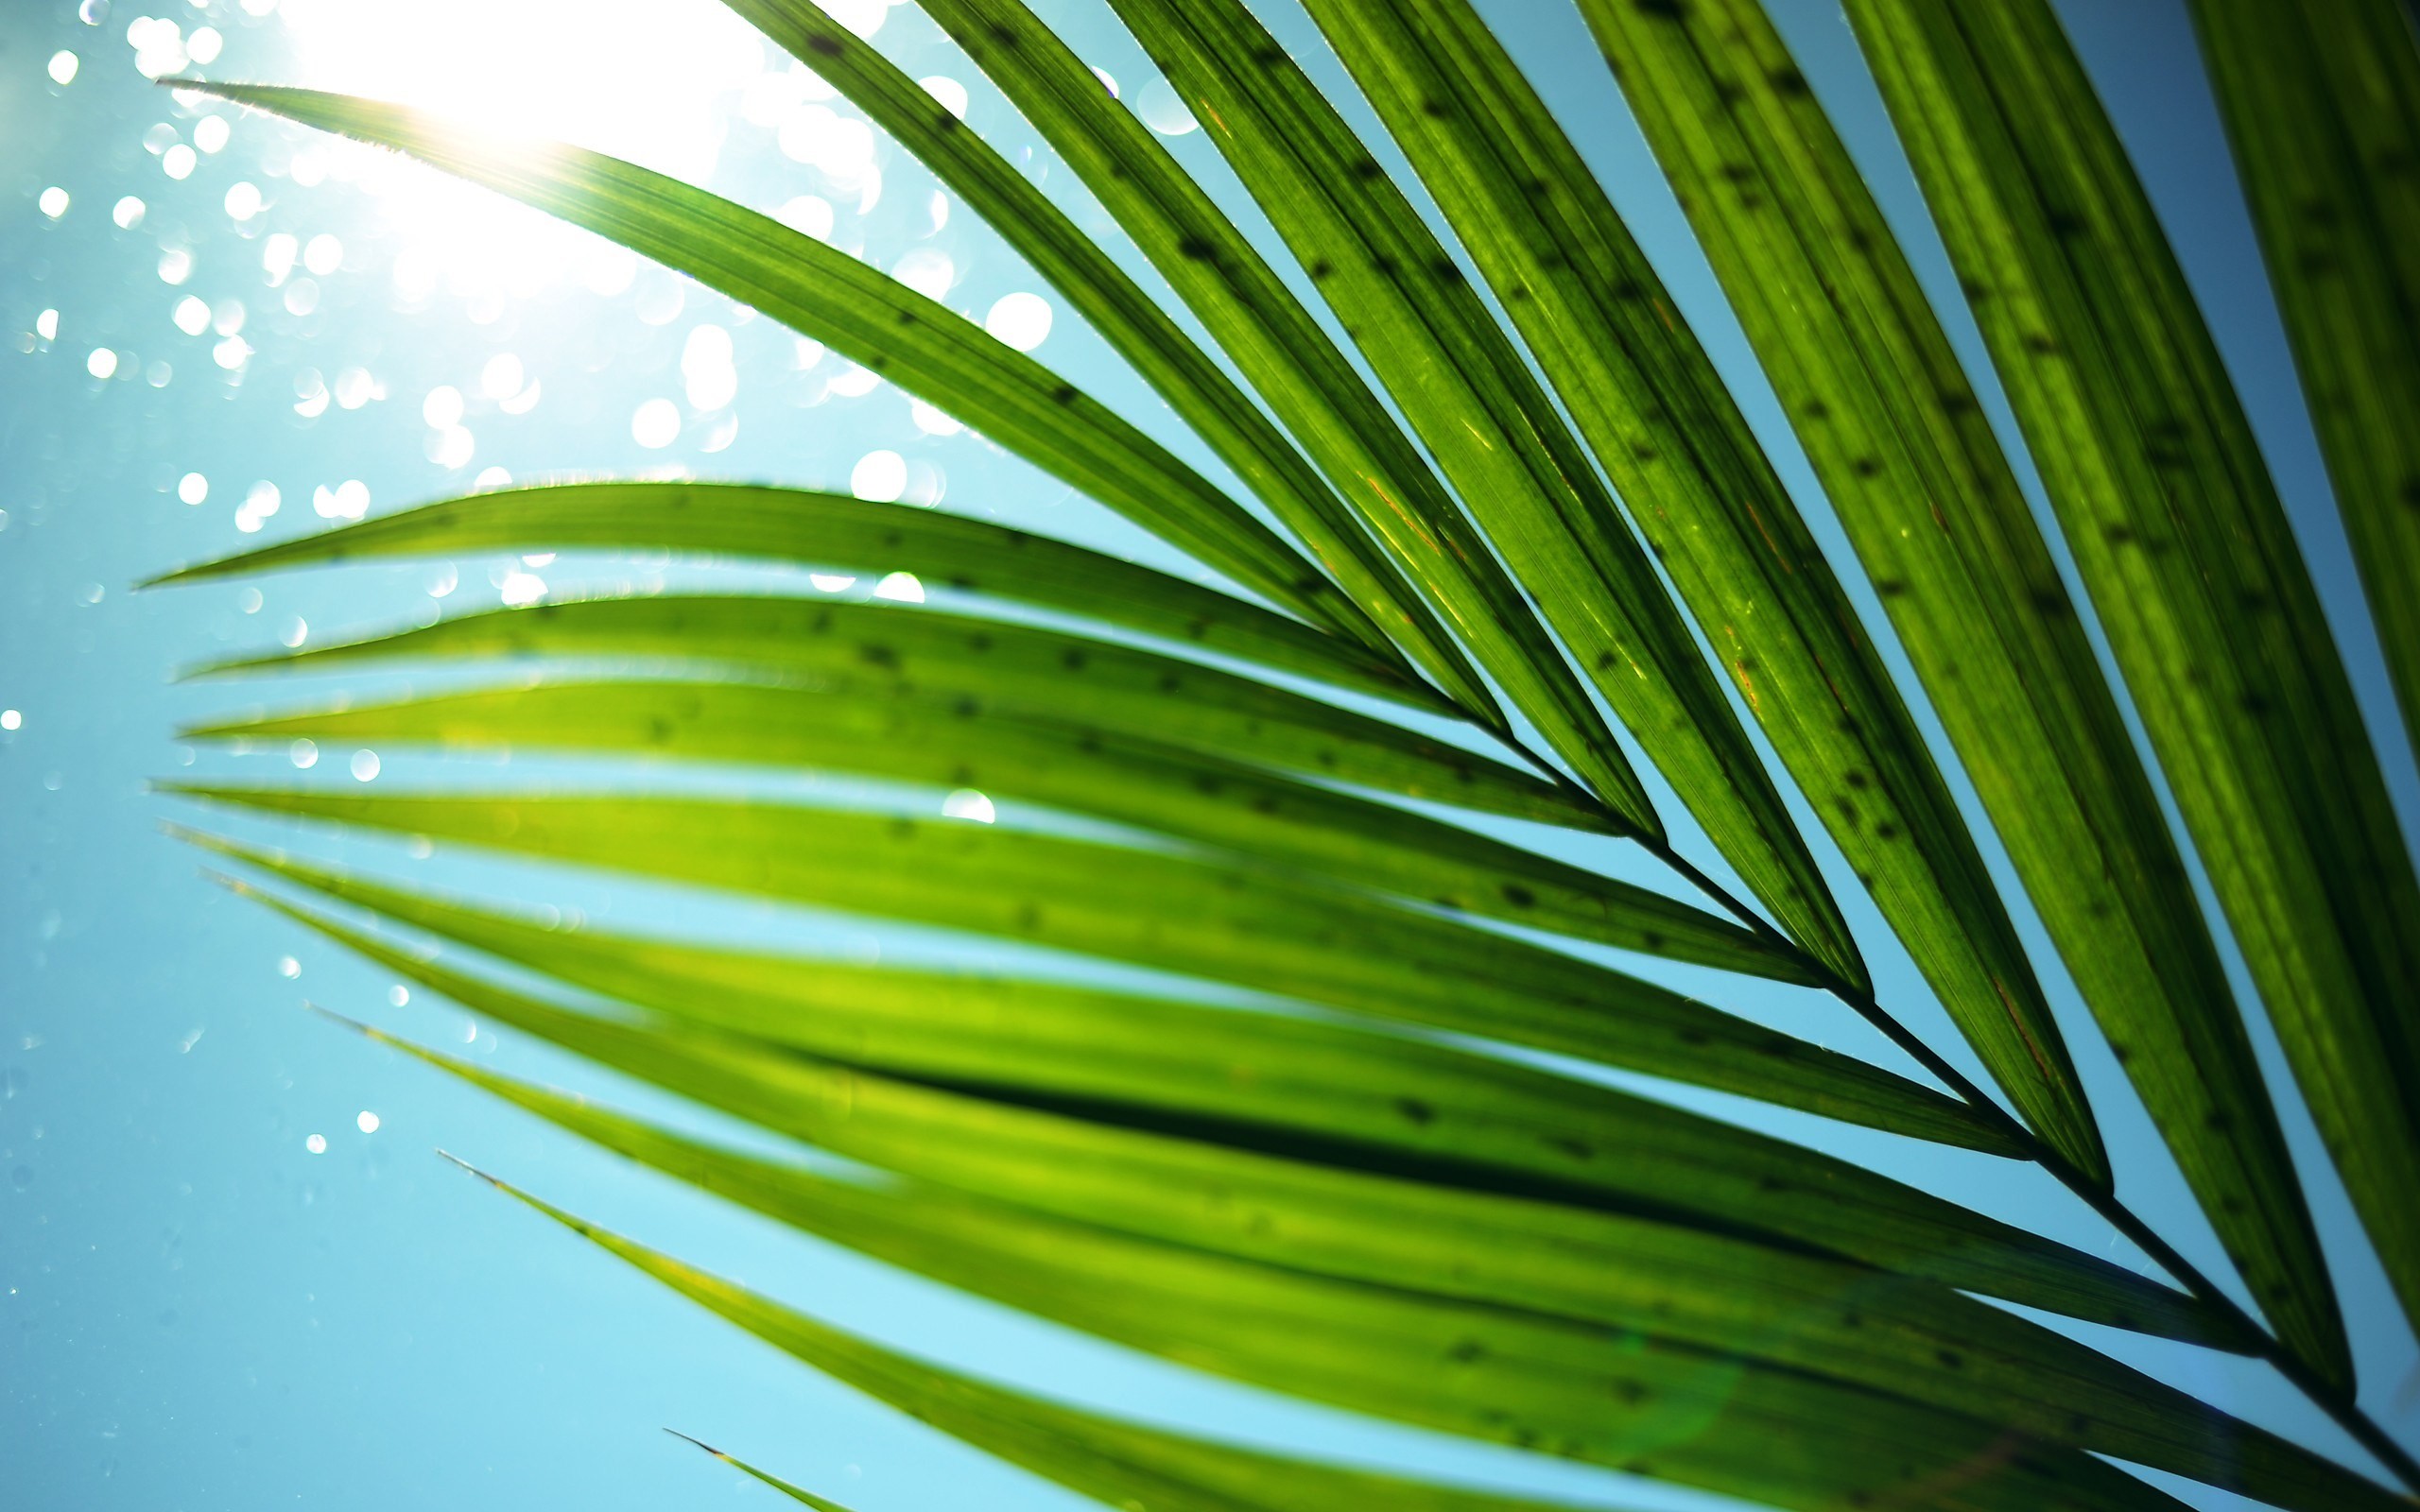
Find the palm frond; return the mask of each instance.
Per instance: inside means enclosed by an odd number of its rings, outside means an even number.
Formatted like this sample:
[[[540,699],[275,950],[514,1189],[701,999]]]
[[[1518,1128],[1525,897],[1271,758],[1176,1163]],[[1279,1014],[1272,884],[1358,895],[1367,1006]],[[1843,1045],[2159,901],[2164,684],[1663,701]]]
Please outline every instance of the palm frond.
[[[2343,1318],[2162,782],[2407,1309],[2420,1297],[2420,897],[2349,683],[2233,388],[2139,186],[2047,1],[1850,0],[1849,14],[1980,324],[2156,764],[2137,752],[2083,614],[1905,251],[1757,0],[1579,0],[1923,686],[1896,681],[1793,498],[1580,150],[1467,0],[1306,1],[1311,19],[1420,178],[1435,227],[1243,0],[1110,0],[1264,214],[1285,255],[1241,230],[1023,0],[923,1],[1072,170],[1193,317],[1201,340],[953,112],[805,0],[729,0],[988,220],[1186,423],[1250,500],[949,309],[811,237],[616,159],[554,144],[489,142],[415,111],[306,89],[205,85],[225,97],[397,149],[618,241],[826,343],[1224,576],[1226,587],[949,514],[762,485],[583,481],[451,500],[167,574],[161,582],[468,550],[641,550],[916,579],[915,603],[748,593],[607,594],[376,633],[194,669],[208,678],[436,669],[446,691],[320,698],[188,728],[189,738],[372,743],[648,763],[645,782],[580,793],[173,782],[217,813],[460,845],[1055,953],[1015,978],[546,926],[514,912],[180,828],[177,833],[276,882],[229,882],[294,922],[483,1018],[864,1170],[739,1152],[366,1028],[372,1037],[599,1146],[807,1233],[1150,1356],[1357,1413],[1790,1508],[2153,1509],[2180,1504],[2114,1459],[2308,1512],[2411,1504],[2357,1470],[2238,1418],[1995,1301],[2256,1357],[2419,1488],[2420,1465],[2364,1414]],[[2410,144],[2414,55],[2381,0],[2332,0],[2257,66],[2267,21],[2233,0],[2197,0],[2199,19],[2375,600],[2417,540],[2389,502],[2407,447],[2392,400],[2419,368],[2408,322],[2344,339],[2412,296],[2394,230],[2412,207],[2364,178]],[[740,1327],[890,1406],[1115,1506],[1226,1512],[1385,1504],[1437,1512],[1547,1512],[1538,1504],[1150,1429],[972,1380],[881,1348],[504,1188]],[[2256,1320],[2127,1204],[2058,1019],[1928,746],[1920,697],[1936,714],[2040,919],[2259,1308]],[[2032,1164],[2132,1239],[2174,1285],[1767,1133],[1609,1083],[1639,1077]],[[2014,1113],[1879,1000],[1848,919],[1823,878],[1837,858],[1862,885]],[[892,787],[974,790],[986,824],[760,790],[769,776],[838,772]],[[1862,1016],[1917,1074],[1824,1047],[1812,1022],[1772,1028],[1721,1005],[1757,987]],[[1658,812],[1634,747],[1712,848],[1700,861]],[[2419,664],[2400,609],[2379,622],[2401,675]],[[1088,965],[1140,969],[1142,988],[1063,979]],[[1610,872],[1653,862],[1687,900]]]

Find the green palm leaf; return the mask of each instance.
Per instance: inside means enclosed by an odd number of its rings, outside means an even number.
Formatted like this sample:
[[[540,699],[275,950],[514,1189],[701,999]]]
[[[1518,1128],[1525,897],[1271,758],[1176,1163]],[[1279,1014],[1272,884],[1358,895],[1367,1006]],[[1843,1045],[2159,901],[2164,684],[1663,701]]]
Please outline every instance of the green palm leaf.
[[[1652,1326],[1599,1309],[1555,1311],[1786,1364],[2016,1425],[2048,1440],[2098,1451],[2241,1491],[2285,1507],[2394,1507],[2397,1499],[2316,1457],[2046,1333],[1950,1297],[1930,1297],[1845,1271],[1830,1274],[1776,1251],[1737,1251],[1736,1269],[1717,1260],[1724,1243],[1700,1234],[1659,1246],[1649,1226],[1634,1225],[1622,1263],[1659,1294]],[[1068,1271],[1104,1268],[1135,1247],[1084,1227],[1028,1217],[996,1206],[1004,1192],[969,1187],[958,1196],[912,1181],[875,1190],[690,1140],[577,1099],[487,1072],[460,1060],[401,1045],[407,1052],[619,1154],[807,1230],[849,1244],[884,1231],[903,1238],[867,1245],[927,1275],[948,1269],[937,1259],[951,1229],[970,1220],[1030,1231],[1018,1248],[1056,1257]],[[903,1237],[927,1236],[921,1252],[906,1251]],[[1216,1299],[1192,1304],[1215,1316]]]
[[[1483,723],[1501,724],[1493,701],[1462,654],[1350,507],[1255,404],[1162,309],[1029,180],[926,91],[818,7],[796,0],[754,0],[732,7],[830,82],[921,160],[1004,235],[1317,554],[1369,614]]]
[[[979,1281],[1030,1308],[1046,1299],[1099,1324],[1115,1320],[1138,1337],[1209,1335],[1198,1308],[1225,1292],[1238,1298],[1219,1334],[1202,1338],[1193,1364],[1241,1368],[1263,1354],[1301,1356],[1298,1390],[1415,1423],[1634,1469],[1644,1466],[1677,1480],[1807,1508],[1886,1501],[1945,1481],[1975,1510],[2175,1508],[2174,1501],[2089,1457],[2022,1440],[1993,1443],[1993,1428],[1913,1404],[1813,1388],[1796,1377],[1650,1343],[1608,1349],[1611,1340],[1551,1323],[1270,1271],[1126,1240],[1100,1246],[1115,1267],[1095,1272],[1051,1242],[1065,1234],[977,1200],[931,1204],[928,1227],[870,1189],[821,1183],[834,1225],[849,1224],[851,1243],[873,1252],[926,1256],[935,1275],[972,1268],[951,1257],[990,1251]],[[851,1383],[829,1331],[777,1304],[514,1193],[686,1297]],[[1353,1349],[1311,1352],[1297,1346],[1311,1320],[1322,1332],[1352,1339]],[[1123,1306],[1149,1276],[1172,1291],[1147,1308]],[[1776,1431],[1799,1428],[1810,1417],[1829,1430],[1820,1435],[1788,1435],[1795,1452],[1775,1453]],[[1568,1410],[1577,1381],[1598,1385],[1586,1415]],[[1012,1422],[1048,1424],[1050,1414],[1016,1400]],[[1011,1259],[1007,1247],[1017,1229],[1031,1237],[1031,1253]],[[951,1430],[980,1443],[977,1424],[950,1422]]]
[[[2420,999],[2420,891],[2346,677],[2252,431],[2153,214],[2054,16],[2032,0],[1957,15],[1932,4],[1860,4],[1850,7],[2043,475],[2129,689],[2328,1147],[2410,1314],[2420,1317],[2420,1120],[2407,1090],[2420,1082],[2420,1047],[2409,1007]],[[2310,1367],[2349,1382],[2351,1363],[2319,1273],[2263,1290],[2273,1321]]]
[[[1853,162],[1770,22],[1751,0],[1728,0],[1667,14],[1603,0],[1582,7],[1703,240],[1741,320],[2046,927],[2201,1201],[2272,1319],[2293,1319],[2301,1344],[2321,1357],[2342,1353],[2328,1273],[2222,968],[2155,795],[2028,504],[1941,326]]]
[[[1495,814],[1589,828],[1610,821],[1601,809],[1578,793],[1463,747],[1308,696],[1139,647],[1014,623],[898,608],[771,596],[667,597],[609,598],[463,616],[426,627],[264,659],[239,659],[199,669],[203,673],[307,669],[406,658],[454,659],[606,656],[721,667],[841,691],[887,692],[955,708],[992,708],[1046,716],[1075,713],[1091,725],[1210,754]]]
[[[1441,713],[1453,712],[1435,692],[1380,654],[1228,593],[1085,548],[964,516],[827,493],[735,484],[618,481],[546,485],[451,499],[185,568],[152,580],[155,586],[306,566],[489,550],[654,549],[709,560],[752,558],[879,574],[906,572],[926,585],[1063,613]]]
[[[1799,786],[1991,1072],[2037,1130],[2080,1169],[2106,1180],[2107,1157],[2066,1049],[1990,879],[1910,713],[1796,508],[1651,267],[1574,148],[1464,0],[1375,7],[1314,0],[1311,9],[1403,146],[1551,381]]]
[[[1249,241],[1125,109],[1108,98],[1093,72],[1017,0],[938,0],[925,8],[965,48],[1107,208],[1377,539],[1400,561],[1509,696],[1577,772],[1625,788],[1628,764],[1612,733],[1509,576],[1344,355]],[[896,129],[951,186],[979,206],[1000,199],[983,156],[956,134],[935,144],[885,108],[888,92],[860,82],[881,72],[802,6],[765,0],[746,11],[814,64],[833,63],[836,84]],[[999,203],[994,225],[1046,272],[1060,264],[1039,236],[1056,221],[1019,196]]]
[[[1564,129],[1467,0],[1306,1],[1311,18],[1426,186],[1442,230],[1240,0],[1112,0],[1300,266],[1281,270],[1022,0],[922,0],[1187,306],[1205,340],[998,153],[877,51],[804,0],[730,0],[991,222],[1251,495],[1234,498],[1115,411],[977,327],[821,242],[631,164],[570,147],[488,143],[399,106],[264,86],[207,86],[229,97],[411,154],[606,235],[817,337],[1158,536],[1243,593],[958,516],[760,485],[609,481],[459,498],[168,574],[162,580],[475,551],[598,549],[904,575],[947,601],[909,607],[786,591],[578,598],[214,663],[202,675],[438,673],[439,689],[297,698],[186,734],[250,747],[307,741],[549,752],[617,774],[602,791],[163,784],[252,816],[441,839],[545,860],[1041,948],[1028,979],[804,956],[547,926],[495,909],[178,831],[309,893],[311,904],[229,884],[353,953],[508,1028],[858,1166],[749,1156],[367,1031],[568,1131],[802,1231],[1172,1363],[1395,1421],[1789,1507],[2160,1508],[2177,1503],[2107,1457],[2256,1497],[2294,1512],[2409,1504],[2356,1471],[1981,1297],[2266,1360],[2407,1483],[2420,1467],[2361,1410],[2323,1254],[2185,859],[2047,542],[1913,270],[1757,0],[1580,0],[2037,913],[2243,1277],[2266,1330],[2118,1194],[2107,1153],[2051,1011],[1903,688],[1725,387]],[[2339,1169],[2408,1308],[2420,1297],[2420,885],[2269,478],[2167,244],[2046,1],[1853,0],[1850,16],[1896,119],[2172,796]],[[2371,594],[2420,541],[2391,502],[2410,467],[2394,400],[2419,371],[2397,236],[2420,53],[2379,0],[2271,20],[2233,0],[2196,0]],[[1173,1512],[1364,1506],[1546,1512],[1532,1503],[1267,1455],[1011,1394],[876,1347],[526,1198],[684,1295],[858,1388],[1083,1494]],[[1641,1078],[2033,1162],[2167,1271],[2149,1278],[1772,1135],[1661,1102]],[[1877,1000],[1808,841],[1734,702],[1754,717],[2017,1117]],[[1610,949],[1660,957],[1720,1003],[1730,990],[1816,987],[1867,1020],[1947,1091],[1605,963]],[[998,824],[913,818],[890,796],[819,805],[762,796],[768,777],[827,773],[939,790]],[[1761,908],[1726,892],[1666,836],[1632,739]],[[1606,873],[1621,838],[1722,912]],[[2378,619],[2399,676],[2417,676],[2409,619]],[[321,905],[371,914],[444,948],[362,928]],[[1080,974],[1111,964],[1152,974],[1113,990]]]
[[[264,86],[205,86],[228,98],[414,156],[623,243],[747,302],[951,413],[1009,449],[1279,604],[1384,650],[1392,644],[1317,569],[1234,501],[1110,408],[947,308],[851,257],[765,216],[664,176],[595,153],[559,145],[502,146],[403,107],[317,92]]]
[[[475,748],[548,748],[797,766],[969,789],[1080,813],[1463,912],[1695,964],[1801,982],[1812,980],[1800,957],[1735,924],[1646,888],[1616,881],[1402,809],[1088,724],[1080,702],[1065,700],[1054,718],[1022,717],[962,705],[758,686],[619,680],[563,682],[375,705],[315,710],[187,729],[188,738],[345,740]]]
[[[1161,1431],[1011,1392],[881,1348],[595,1227],[475,1169],[474,1174],[784,1351],[906,1414],[1111,1506],[1166,1512],[1321,1512],[1339,1506],[1386,1506],[1407,1512],[1550,1512],[1547,1505],[1272,1455]],[[745,1464],[709,1451],[815,1507],[831,1506]]]
[[[2420,46],[2408,8],[2391,0],[2333,0],[2282,8],[2246,0],[2195,0],[2191,8],[2343,519],[2413,745],[2420,748],[2420,598],[2410,590],[2420,578],[2420,432],[2409,421],[2420,408],[2420,188],[2409,165],[2420,157]]]
[[[789,1046],[820,1058],[1032,1106],[1079,1108],[1097,1119],[1460,1187],[1616,1211],[1660,1213],[1789,1249],[1821,1252],[2100,1323],[2245,1351],[2257,1342],[2174,1290],[1828,1157],[1671,1106],[1362,1025],[1219,1008],[1039,982],[868,968],[556,928],[400,889],[219,839],[180,831],[185,839],[453,942],[690,1025]],[[337,941],[412,973],[429,964],[329,918],[230,884]]]
[[[1497,549],[1593,680],[1727,858],[1789,934],[1843,979],[1862,984],[1865,970],[1809,855],[1704,659],[1614,503],[1539,386],[1449,255],[1309,81],[1250,15],[1230,0],[1119,0],[1116,9],[1178,88],[1290,247]],[[1602,790],[1607,801],[1651,836],[1661,833],[1642,796]]]
[[[1765,1028],[1606,967],[1351,892],[1247,868],[1031,833],[804,806],[638,798],[424,797],[389,799],[297,790],[184,783],[170,789],[233,805],[475,844],[985,935],[1131,963],[1642,1071],[1883,1129],[2001,1152],[2005,1137],[1964,1106],[1871,1064]],[[852,858],[845,871],[824,862],[835,854]]]

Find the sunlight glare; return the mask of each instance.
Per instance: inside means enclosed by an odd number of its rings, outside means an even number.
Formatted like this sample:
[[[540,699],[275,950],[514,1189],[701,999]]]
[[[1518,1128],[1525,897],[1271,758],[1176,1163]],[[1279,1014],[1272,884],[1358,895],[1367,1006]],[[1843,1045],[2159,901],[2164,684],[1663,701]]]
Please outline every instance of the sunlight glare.
[[[765,73],[770,60],[757,34],[716,0],[283,0],[276,11],[293,43],[297,82],[411,105],[488,132],[519,139],[557,139],[629,160],[693,183],[708,181],[720,156],[732,98]],[[349,143],[321,141],[297,150],[294,178],[305,185],[321,169],[373,195],[393,240],[425,251],[450,286],[527,289],[583,267],[596,238],[435,172]]]

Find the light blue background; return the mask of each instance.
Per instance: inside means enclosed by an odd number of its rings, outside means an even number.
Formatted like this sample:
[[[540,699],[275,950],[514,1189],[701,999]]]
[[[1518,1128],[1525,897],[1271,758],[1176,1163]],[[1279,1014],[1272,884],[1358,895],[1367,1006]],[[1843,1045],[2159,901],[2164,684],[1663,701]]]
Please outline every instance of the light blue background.
[[[252,613],[234,584],[136,594],[130,584],[165,566],[314,527],[312,489],[356,477],[384,510],[458,490],[489,464],[524,475],[681,464],[704,474],[842,486],[858,455],[888,446],[947,475],[945,504],[1171,563],[1139,533],[970,437],[923,438],[895,390],[806,404],[838,361],[795,373],[788,337],[693,285],[669,324],[639,319],[677,281],[652,268],[612,300],[552,282],[482,323],[460,297],[396,309],[389,244],[367,198],[333,180],[310,191],[265,173],[304,137],[251,118],[185,182],[165,178],[144,132],[195,118],[134,72],[129,0],[93,26],[65,0],[5,0],[0,22],[0,701],[24,726],[0,737],[0,1505],[35,1509],[775,1504],[774,1497],[655,1431],[678,1426],[868,1512],[1081,1504],[815,1377],[441,1164],[440,1143],[577,1211],[882,1339],[1086,1402],[1251,1440],[1562,1494],[1585,1506],[1717,1506],[1720,1500],[1365,1423],[1182,1373],[890,1273],[641,1176],[298,1011],[302,996],[461,1048],[464,1016],[440,1003],[388,1006],[386,979],[198,879],[195,855],[155,832],[196,810],[144,791],[146,779],[185,770],[174,726],[255,696],[225,685],[171,686],[174,668],[270,639],[299,614],[315,641],[427,612],[425,565],[269,578]],[[2410,820],[2414,795],[2343,546],[2180,7],[2164,0],[2090,0],[2066,9],[2203,296],[2292,507]],[[1806,474],[1578,21],[1547,0],[1486,6],[1604,175],[1804,498]],[[580,906],[631,927],[700,927],[859,955],[908,936],[679,894],[442,858],[423,875]],[[2409,1440],[2420,1435],[2415,1354],[2295,1107],[2288,1114],[2335,1253],[2374,1410]],[[2048,1183],[1999,1164],[1746,1112],[2098,1251],[2126,1252]],[[1776,9],[1940,290],[1944,269],[1841,21],[1821,0],[1788,0]],[[2126,1192],[2212,1270],[2224,1266],[2052,958],[2037,951],[2122,1159]],[[729,450],[699,450],[718,417],[696,417],[669,453],[635,446],[628,419],[641,399],[676,393],[683,333],[705,320],[734,331],[742,385]],[[252,232],[337,233],[350,251],[312,316],[285,315],[220,199],[238,178],[270,190]],[[473,404],[478,455],[451,472],[427,460],[419,397],[440,383],[468,388],[493,351],[518,352],[547,396],[523,420]],[[2257,1370],[2129,1339],[2098,1340],[2260,1420],[2336,1448],[2335,1433]],[[296,81],[279,27],[223,1],[149,0],[187,28],[209,22],[230,38],[212,76]],[[877,40],[912,73],[946,72],[973,85],[972,123],[1012,149],[1032,137],[912,9],[895,9]],[[1037,281],[961,211],[936,238],[962,272],[950,301],[974,312]],[[711,186],[768,208],[818,183],[735,117]],[[183,293],[247,301],[254,356],[234,384],[167,317]],[[917,243],[930,180],[886,143],[884,201],[862,226],[868,255],[887,260]],[[1666,973],[1761,1017],[1878,1056],[1873,1037],[1819,1004]],[[307,421],[292,412],[296,370],[359,364],[386,381],[388,399]],[[1149,68],[1093,0],[1044,8],[1132,94]],[[1039,354],[1096,391],[1131,396],[1137,386],[1065,315]],[[480,1034],[466,1048],[507,1067],[660,1105],[544,1054]],[[276,481],[285,504],[259,538],[238,534],[232,512],[253,479]],[[197,254],[193,284],[171,290],[153,272],[164,243],[183,236]],[[1284,38],[1330,83],[1341,77],[1300,17],[1281,14]],[[199,753],[195,769],[272,778],[283,757]],[[456,607],[495,600],[489,559],[463,559]],[[1922,998],[1903,959],[1878,949],[1887,1003]],[[1177,146],[1224,195],[1232,187],[1198,133]],[[314,851],[393,866],[395,852],[310,837]],[[114,381],[86,375],[96,345],[133,356]],[[559,591],[631,568],[542,569]],[[126,193],[148,201],[138,228],[112,226],[109,207]],[[60,47],[83,60],[64,89],[43,72]],[[211,479],[200,507],[174,495],[189,470]],[[391,754],[382,784],[432,775]],[[72,197],[55,223],[36,204],[51,184]],[[1176,445],[1174,425],[1149,401],[1136,410]],[[43,310],[61,312],[55,342],[32,337]],[[1944,1044],[1938,1013],[1910,1015]]]

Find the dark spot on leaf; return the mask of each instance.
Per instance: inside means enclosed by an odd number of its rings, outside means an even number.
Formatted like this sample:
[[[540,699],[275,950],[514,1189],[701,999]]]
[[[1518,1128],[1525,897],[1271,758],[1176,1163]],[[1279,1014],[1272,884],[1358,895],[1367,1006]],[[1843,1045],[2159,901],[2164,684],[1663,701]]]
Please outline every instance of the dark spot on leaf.
[[[1395,1102],[1396,1108],[1409,1122],[1424,1127],[1434,1122],[1436,1115],[1434,1108],[1420,1099],[1409,1097],[1398,1097]]]
[[[1870,478],[1879,474],[1882,470],[1882,464],[1879,458],[1870,455],[1855,458],[1851,464],[1853,472],[1858,476],[1863,478]]]
[[[1050,397],[1059,404],[1065,404],[1074,403],[1079,396],[1079,392],[1073,386],[1063,384],[1053,388]]]
[[[1809,94],[1809,86],[1802,72],[1794,67],[1785,67],[1773,71],[1768,76],[1770,84],[1776,93],[1786,96],[1802,96]]]
[[[1530,889],[1520,885],[1508,883],[1503,885],[1502,894],[1506,901],[1515,907],[1526,908],[1534,906],[1536,901],[1534,893]]]
[[[807,37],[805,44],[809,51],[821,56],[829,57],[839,57],[843,50],[842,44],[835,38],[825,34],[817,34]]]
[[[1376,180],[1384,177],[1384,169],[1374,158],[1365,155],[1352,163],[1352,172],[1358,178],[1365,180]]]
[[[1894,578],[1876,578],[1874,582],[1874,586],[1878,595],[1885,598],[1893,598],[1903,595],[1909,592],[1910,586],[1905,580]]]
[[[1210,262],[1215,260],[1216,250],[1212,243],[1206,238],[1191,235],[1182,237],[1178,245],[1179,253],[1188,260],[1200,262]]]
[[[1325,259],[1319,259],[1310,264],[1308,271],[1314,281],[1324,280],[1334,272],[1333,265]]]

